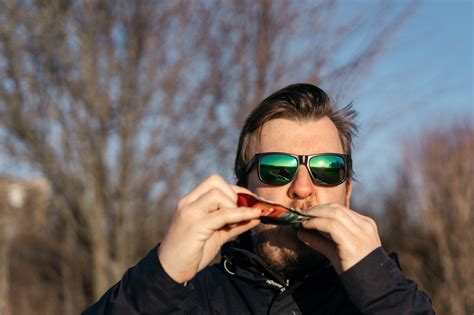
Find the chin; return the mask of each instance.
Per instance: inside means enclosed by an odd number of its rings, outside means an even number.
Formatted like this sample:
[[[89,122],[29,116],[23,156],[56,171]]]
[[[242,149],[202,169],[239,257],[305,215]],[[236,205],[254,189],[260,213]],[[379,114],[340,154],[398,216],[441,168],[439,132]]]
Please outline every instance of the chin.
[[[285,275],[292,275],[295,271],[302,272],[309,272],[319,267],[323,264],[327,263],[327,259],[320,253],[312,249],[300,241],[296,235],[297,230],[291,226],[280,226],[261,224],[252,230],[252,239],[255,253],[262,257],[270,269]]]

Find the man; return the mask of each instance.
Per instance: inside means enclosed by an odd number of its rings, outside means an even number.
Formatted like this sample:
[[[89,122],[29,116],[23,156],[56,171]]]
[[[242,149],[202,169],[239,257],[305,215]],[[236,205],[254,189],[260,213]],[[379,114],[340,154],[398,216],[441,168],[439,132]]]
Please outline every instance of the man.
[[[389,257],[382,248],[376,225],[373,220],[350,209],[353,176],[351,158],[352,139],[357,128],[354,120],[357,113],[349,106],[337,111],[324,91],[310,84],[295,84],[279,90],[265,100],[250,114],[241,132],[235,166],[238,186],[231,185],[215,174],[179,201],[176,212],[163,242],[134,267],[92,307],[84,314],[161,314],[165,313],[216,314],[434,314],[429,298],[417,289],[414,283],[405,279],[396,262]],[[250,191],[261,197],[296,209],[314,217],[297,226],[264,224],[259,221],[261,210],[237,206],[237,193]],[[208,266],[221,251],[221,263]]]

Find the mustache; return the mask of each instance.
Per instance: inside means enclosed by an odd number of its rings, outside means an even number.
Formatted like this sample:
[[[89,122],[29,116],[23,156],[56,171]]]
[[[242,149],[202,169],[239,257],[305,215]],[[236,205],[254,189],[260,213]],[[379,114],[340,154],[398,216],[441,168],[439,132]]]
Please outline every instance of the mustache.
[[[293,208],[299,211],[303,210],[307,208],[309,208],[313,206],[317,205],[317,203],[309,201],[292,201],[291,203],[290,201],[289,207]]]

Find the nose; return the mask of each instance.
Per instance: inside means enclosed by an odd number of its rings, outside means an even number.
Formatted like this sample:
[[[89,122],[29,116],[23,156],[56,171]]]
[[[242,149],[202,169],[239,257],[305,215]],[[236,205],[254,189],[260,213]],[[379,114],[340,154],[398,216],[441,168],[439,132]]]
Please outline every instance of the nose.
[[[313,194],[315,188],[312,181],[307,169],[304,165],[301,165],[294,179],[291,183],[288,192],[289,197],[292,199],[305,199],[309,197]]]

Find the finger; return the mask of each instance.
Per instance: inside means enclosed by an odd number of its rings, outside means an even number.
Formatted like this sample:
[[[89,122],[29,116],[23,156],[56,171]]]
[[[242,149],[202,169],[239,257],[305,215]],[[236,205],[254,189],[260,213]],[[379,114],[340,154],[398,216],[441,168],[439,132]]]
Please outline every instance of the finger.
[[[370,217],[363,215],[355,211],[349,209],[353,216],[357,217],[360,220],[364,221],[366,224],[367,225],[373,228],[377,229],[377,225],[375,221],[375,220]]]
[[[230,186],[221,176],[216,174],[212,175],[200,184],[189,193],[182,198],[180,202],[180,206],[185,206],[193,202],[198,199],[201,195],[214,188],[218,188],[227,195],[233,200],[237,200],[236,194]]]
[[[354,221],[361,229],[361,230],[368,231],[372,230],[377,232],[378,230],[376,222],[371,218],[367,216],[365,216],[351,209],[344,207],[340,206],[345,212],[345,213],[351,217]],[[339,204],[330,204],[333,206]]]
[[[259,224],[260,224],[260,220],[258,219],[251,219],[253,220],[244,221],[237,223],[235,223],[225,226],[220,232],[222,236],[223,243],[224,243],[237,236],[255,227]]]
[[[221,190],[217,188],[213,188],[203,194],[196,200],[183,209],[188,209],[188,211],[192,211],[199,210],[206,212],[210,212],[215,211],[221,208],[235,208],[237,203],[226,194]]]
[[[346,212],[354,221],[359,222],[361,221],[359,220],[365,220],[367,217],[364,216],[359,213],[358,212],[351,209],[338,204],[330,204],[330,206],[334,206],[332,207],[338,206],[345,210]]]
[[[248,194],[255,195],[254,193],[247,189],[246,188],[234,185],[230,185],[234,192],[237,193],[244,193]]]
[[[329,234],[334,242],[338,244],[343,244],[347,243],[351,239],[352,239],[354,234],[350,232],[342,222],[335,219],[329,218],[318,218],[320,217],[308,220],[302,223],[303,228],[312,230],[311,229],[315,230]]]
[[[252,208],[242,207],[237,208],[223,208],[218,211],[213,212],[208,216],[206,218],[206,223],[209,228],[215,231],[220,229],[227,225],[241,222],[259,218],[261,214],[261,210]]]
[[[207,249],[203,250],[204,255],[208,255],[210,253],[217,253],[222,245],[226,243],[233,238],[251,229],[256,226],[260,223],[260,219],[251,219],[253,220],[244,221],[237,223],[225,226],[221,229],[216,232],[215,235],[218,239],[218,243],[216,244],[206,243]],[[212,254],[212,257],[208,258],[203,257],[203,261],[208,262],[214,258],[214,254]],[[219,248],[210,249],[209,247],[214,247],[218,244],[219,247]],[[201,269],[205,266],[203,264],[203,267],[199,269]]]
[[[361,223],[361,219],[351,213],[350,214],[351,210],[344,207],[338,204],[333,203],[331,204],[319,205],[315,207],[308,209],[305,213],[315,216],[319,218],[323,218],[332,219],[337,221],[341,224],[349,231],[354,234],[359,233],[362,228]]]

